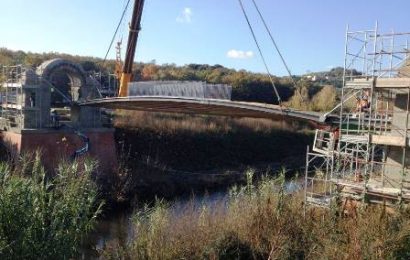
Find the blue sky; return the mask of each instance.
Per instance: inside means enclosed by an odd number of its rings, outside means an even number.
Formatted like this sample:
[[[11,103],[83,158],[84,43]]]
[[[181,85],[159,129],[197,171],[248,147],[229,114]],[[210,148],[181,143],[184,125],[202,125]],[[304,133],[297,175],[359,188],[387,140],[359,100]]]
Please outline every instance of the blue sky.
[[[148,62],[155,59],[158,64],[173,63],[180,65],[191,63],[220,64],[232,68],[261,72],[265,70],[240,9],[237,0],[146,0],[141,32],[137,48],[136,61]],[[371,29],[378,19],[381,30],[410,31],[409,17],[410,1],[406,0],[289,0],[285,1],[257,0],[257,1],[288,64],[294,74],[302,74],[308,71],[321,71],[343,63],[345,24],[349,24],[354,29]],[[0,47],[35,52],[47,52],[52,51],[73,54],[104,57],[110,40],[117,24],[126,0],[0,0]],[[250,0],[243,0],[246,6],[272,73],[278,75],[284,75],[285,71],[252,5]],[[130,11],[125,22],[121,28],[120,33],[126,43],[127,31],[127,24],[130,18]],[[113,50],[109,57],[114,58],[115,54]]]

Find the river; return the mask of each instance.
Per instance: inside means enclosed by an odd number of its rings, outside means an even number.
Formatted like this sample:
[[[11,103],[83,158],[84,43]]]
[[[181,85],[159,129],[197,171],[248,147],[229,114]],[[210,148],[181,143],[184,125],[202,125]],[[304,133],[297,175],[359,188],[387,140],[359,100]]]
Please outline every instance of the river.
[[[128,209],[116,212],[111,212],[110,215],[102,219],[100,219],[95,229],[88,237],[82,249],[82,259],[99,259],[99,252],[108,247],[124,247],[135,238],[134,228],[132,218],[133,214],[142,209],[144,205],[139,205],[134,210]],[[228,201],[228,189],[223,191],[216,191],[209,193],[192,196],[179,197],[170,202],[172,211],[176,214],[188,205],[200,210],[204,204],[211,208],[218,203],[223,203]],[[287,193],[291,193],[301,189],[303,187],[302,183],[304,179],[300,178],[295,181],[287,181],[285,185]]]

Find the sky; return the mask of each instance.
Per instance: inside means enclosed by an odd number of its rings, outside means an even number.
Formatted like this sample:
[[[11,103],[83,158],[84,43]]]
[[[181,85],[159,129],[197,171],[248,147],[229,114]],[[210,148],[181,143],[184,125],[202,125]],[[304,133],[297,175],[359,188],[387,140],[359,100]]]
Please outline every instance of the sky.
[[[181,65],[193,63],[204,64],[220,64],[229,68],[249,70],[255,72],[266,72],[237,0],[146,0],[142,21],[142,29],[138,42],[135,61],[149,62],[155,60],[156,64],[171,63]],[[310,71],[323,71],[343,64],[344,54],[345,31],[348,23],[352,30],[373,29],[377,20],[381,31],[410,31],[409,14],[410,0],[285,0],[256,0],[281,51],[293,74],[303,74]],[[55,52],[100,57],[104,57],[127,0],[0,0],[0,47],[33,52]],[[286,71],[267,34],[250,0],[243,0],[257,37],[266,58],[271,73],[280,76],[285,75]],[[121,27],[117,41],[122,37],[125,46],[128,33],[127,28],[131,13],[131,5],[125,20]],[[109,58],[115,58],[115,48],[110,51]]]

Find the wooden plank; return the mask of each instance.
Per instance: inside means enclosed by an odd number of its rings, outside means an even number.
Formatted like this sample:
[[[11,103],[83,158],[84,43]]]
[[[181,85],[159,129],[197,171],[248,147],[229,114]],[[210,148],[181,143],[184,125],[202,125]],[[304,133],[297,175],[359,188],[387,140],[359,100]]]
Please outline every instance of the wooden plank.
[[[371,142],[372,144],[376,144],[392,146],[397,146],[402,147],[406,146],[406,141],[405,137],[400,136],[396,136],[378,135],[371,135]]]
[[[409,88],[410,86],[410,78],[400,77],[402,78],[380,78],[376,79],[376,82],[375,87],[378,88]],[[356,89],[365,88],[369,88],[373,85],[373,81],[370,77],[370,79],[360,78],[362,79],[355,79],[351,81],[347,81],[346,83],[346,87],[351,88],[358,88]]]
[[[376,88],[409,88],[410,86],[410,78],[378,78],[376,82]]]

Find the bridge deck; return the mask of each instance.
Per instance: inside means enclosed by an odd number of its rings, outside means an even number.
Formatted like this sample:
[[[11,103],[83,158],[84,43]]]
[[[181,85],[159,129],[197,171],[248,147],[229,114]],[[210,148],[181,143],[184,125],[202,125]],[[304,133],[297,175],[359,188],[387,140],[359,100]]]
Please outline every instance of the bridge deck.
[[[119,109],[143,111],[176,113],[195,114],[201,114],[225,116],[263,118],[277,119],[288,118],[299,120],[318,122],[322,123],[321,113],[306,111],[302,111],[281,107],[277,105],[235,101],[212,99],[182,98],[178,97],[150,96],[133,96],[131,97],[121,97],[97,99],[81,103],[81,106],[101,107],[111,109]]]

